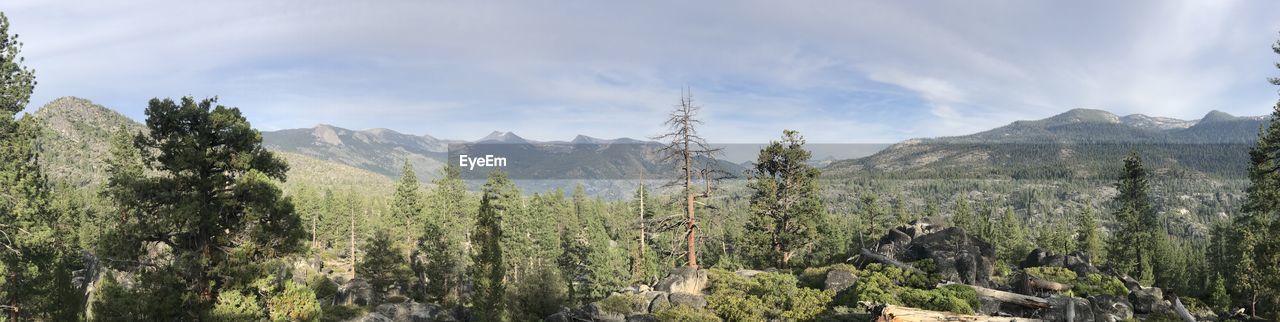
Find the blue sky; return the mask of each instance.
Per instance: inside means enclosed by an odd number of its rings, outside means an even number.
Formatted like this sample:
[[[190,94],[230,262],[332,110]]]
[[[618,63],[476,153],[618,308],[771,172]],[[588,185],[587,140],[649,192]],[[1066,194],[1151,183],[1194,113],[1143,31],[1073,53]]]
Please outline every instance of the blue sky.
[[[1279,75],[1270,47],[1280,35],[1280,1],[696,1],[607,2],[603,1],[383,1],[372,4],[361,1],[76,1],[6,0],[0,6],[25,44],[23,53],[39,80],[32,106],[63,96],[80,96],[140,119],[147,100],[153,97],[218,96],[225,105],[240,107],[257,127],[268,130],[329,124],[356,129],[383,127],[407,133],[473,140],[494,130],[513,131],[532,140],[568,140],[578,133],[598,137],[644,137],[660,134],[663,117],[686,86],[704,109],[704,133],[711,141],[729,143],[761,142],[778,137],[783,128],[798,129],[814,143],[890,142],[908,138],[966,134],[1024,119],[1044,118],[1072,108],[1100,108],[1124,115],[1134,113],[1195,119],[1216,108],[1237,115],[1265,115],[1277,100],[1277,90],[1264,79]]]

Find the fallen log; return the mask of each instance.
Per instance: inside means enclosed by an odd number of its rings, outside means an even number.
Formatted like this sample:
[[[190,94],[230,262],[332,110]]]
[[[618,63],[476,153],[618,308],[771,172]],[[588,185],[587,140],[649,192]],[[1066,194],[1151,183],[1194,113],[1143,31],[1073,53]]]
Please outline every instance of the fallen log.
[[[1063,292],[1072,289],[1073,285],[1044,280],[1033,276],[1029,276],[1027,281],[1028,285],[1035,289],[1055,291],[1058,292]]]
[[[864,248],[860,250],[859,258],[863,260],[893,266],[903,270],[910,271],[918,274],[925,275],[925,272],[915,267],[889,257],[876,253]]]
[[[1185,307],[1182,303],[1178,297],[1174,297],[1173,305],[1175,310],[1179,316],[1183,321],[1190,322],[1196,322],[1196,320],[1191,314]]]
[[[1032,308],[1043,309],[1052,307],[1048,300],[1038,297],[991,289],[973,285],[965,284],[957,284],[967,286],[973,289],[978,296],[1006,303],[1014,304]],[[938,287],[943,286],[949,284],[939,284]]]
[[[928,321],[960,321],[983,322],[1034,322],[1043,320],[1023,318],[987,316],[981,315],[968,315],[948,312],[932,311],[900,306],[886,305],[877,309],[876,322],[905,322]]]

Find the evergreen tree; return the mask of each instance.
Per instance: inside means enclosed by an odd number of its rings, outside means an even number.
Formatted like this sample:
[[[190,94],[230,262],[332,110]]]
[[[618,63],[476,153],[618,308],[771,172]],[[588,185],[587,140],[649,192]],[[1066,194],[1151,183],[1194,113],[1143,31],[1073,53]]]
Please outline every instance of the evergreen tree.
[[[605,298],[608,294],[626,286],[627,266],[623,249],[614,246],[614,242],[606,232],[603,221],[604,215],[598,203],[588,200],[582,187],[578,186],[573,193],[572,200],[574,211],[577,215],[577,221],[580,225],[565,249],[567,266],[566,274],[576,274],[576,276],[565,276],[571,279],[571,293],[576,300],[583,303]]]
[[[1259,130],[1258,142],[1249,150],[1250,162],[1248,170],[1249,185],[1246,190],[1246,198],[1243,208],[1244,215],[1236,219],[1234,273],[1236,294],[1248,302],[1251,315],[1262,316],[1257,310],[1258,302],[1274,303],[1280,295],[1275,292],[1280,286],[1280,245],[1275,232],[1280,228],[1280,186],[1280,102],[1276,102],[1269,123]],[[1275,54],[1280,54],[1280,40],[1272,47]],[[1274,85],[1280,86],[1280,77],[1268,79]],[[1280,309],[1271,311],[1280,317]]]
[[[22,44],[18,40],[18,35],[10,35],[8,18],[0,12],[0,310],[11,321],[30,319],[75,319],[80,296],[70,296],[70,272],[78,262],[72,250],[77,244],[74,238],[78,230],[68,224],[76,222],[50,207],[50,194],[39,160],[35,142],[40,129],[39,124],[29,115],[16,116],[26,108],[36,83],[33,71],[23,65],[23,58],[19,57]]]
[[[137,176],[132,170],[113,172],[115,184],[108,193],[121,208],[125,227],[117,231],[120,252],[136,262],[147,245],[157,243],[168,245],[174,254],[173,266],[179,269],[195,300],[186,309],[192,313],[200,313],[212,307],[224,275],[215,272],[235,269],[229,261],[230,253],[246,244],[253,244],[251,258],[270,258],[298,250],[304,231],[290,199],[283,197],[272,181],[285,179],[287,164],[261,146],[261,134],[253,129],[236,108],[217,106],[212,98],[200,102],[186,96],[178,103],[171,100],[152,99],[146,111],[148,135],[136,137],[135,143],[145,162],[145,168],[157,174]]]
[[[890,228],[886,225],[887,215],[880,205],[876,196],[872,194],[867,193],[860,196],[858,211],[860,219],[860,226],[865,228],[859,232],[858,239],[858,248],[864,248],[873,247],[874,243]]]
[[[426,297],[448,303],[454,303],[457,299],[467,258],[463,249],[465,236],[464,231],[466,227],[462,220],[469,217],[466,213],[465,202],[468,198],[458,168],[452,165],[446,165],[441,171],[441,177],[433,181],[434,187],[429,195],[430,207],[423,225],[423,232],[418,244],[418,253],[422,259],[418,267],[419,278],[426,281],[425,286]]]
[[[1148,250],[1152,248],[1151,239],[1155,215],[1148,192],[1148,175],[1142,164],[1141,158],[1135,153],[1131,153],[1125,160],[1121,176],[1115,186],[1119,193],[1112,201],[1115,217],[1121,228],[1113,235],[1113,241],[1109,243],[1108,256],[1109,261],[1118,272],[1136,277],[1148,283],[1152,282],[1151,254]]]
[[[409,281],[410,272],[399,246],[395,242],[391,236],[383,231],[379,230],[374,232],[364,244],[360,251],[365,255],[358,260],[357,270],[377,292],[387,292],[394,287],[404,288]]]
[[[470,299],[476,316],[479,321],[508,321],[505,299],[506,293],[505,288],[506,266],[502,247],[504,218],[520,210],[520,192],[503,171],[493,171],[484,186],[474,231],[474,239],[477,249],[473,256],[472,278],[474,292]]]
[[[422,213],[424,208],[418,180],[409,161],[405,159],[402,169],[402,174],[393,196],[391,212],[391,218],[396,221],[397,225],[403,222],[402,233],[406,240],[405,245],[412,245],[412,238],[422,230],[415,227],[419,220],[417,220]]]
[[[1104,262],[1103,256],[1104,254],[1104,245],[1099,226],[1093,208],[1086,208],[1080,217],[1077,229],[1076,240],[1077,250],[1086,255],[1095,263],[1100,263]]]
[[[817,180],[821,172],[807,163],[811,157],[810,152],[804,149],[805,140],[797,131],[785,130],[780,141],[773,141],[761,150],[749,179],[748,187],[754,191],[750,201],[753,216],[746,226],[748,239],[756,249],[754,253],[757,264],[770,265],[781,268],[788,268],[796,254],[812,246],[817,237],[818,229],[823,220],[824,210],[817,193]]]

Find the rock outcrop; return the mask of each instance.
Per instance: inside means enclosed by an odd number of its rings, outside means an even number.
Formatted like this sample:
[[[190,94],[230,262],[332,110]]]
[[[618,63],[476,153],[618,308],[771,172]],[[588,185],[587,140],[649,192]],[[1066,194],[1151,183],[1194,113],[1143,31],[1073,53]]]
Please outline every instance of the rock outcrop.
[[[990,277],[994,270],[995,249],[990,243],[970,236],[958,227],[941,228],[925,221],[918,221],[891,229],[887,235],[882,238],[876,248],[877,252],[902,262],[911,262],[928,259],[933,261],[937,272],[945,279],[962,283],[983,286],[991,286]]]

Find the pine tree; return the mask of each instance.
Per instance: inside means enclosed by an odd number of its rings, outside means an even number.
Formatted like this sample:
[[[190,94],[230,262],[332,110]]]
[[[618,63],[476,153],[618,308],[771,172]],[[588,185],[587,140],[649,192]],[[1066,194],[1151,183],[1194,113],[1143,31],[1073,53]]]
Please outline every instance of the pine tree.
[[[1236,219],[1234,235],[1234,290],[1238,296],[1245,299],[1249,304],[1250,313],[1256,316],[1261,315],[1257,310],[1257,303],[1280,295],[1272,292],[1280,288],[1280,242],[1274,232],[1280,228],[1280,186],[1280,102],[1276,102],[1269,123],[1266,127],[1260,129],[1257,142],[1250,150],[1250,165],[1248,169],[1249,185],[1246,190],[1246,198],[1243,208],[1244,215]],[[1280,40],[1272,47],[1275,54],[1280,54]],[[1280,87],[1280,78],[1270,78],[1269,82]]]
[[[1149,194],[1147,173],[1143,166],[1141,158],[1135,153],[1131,153],[1124,161],[1123,171],[1116,185],[1119,194],[1112,199],[1115,217],[1120,226],[1109,245],[1107,258],[1120,273],[1135,276],[1145,282],[1152,282],[1151,278],[1142,277],[1153,277],[1150,254],[1152,233],[1155,223],[1151,223],[1156,217]]]
[[[471,298],[473,308],[478,321],[508,321],[505,299],[506,294],[505,281],[507,265],[504,261],[504,252],[502,248],[504,218],[512,213],[520,211],[520,192],[503,171],[493,171],[484,186],[474,231],[474,241],[478,248],[473,256],[473,269],[471,270],[474,293]]]
[[[1086,255],[1095,263],[1101,263],[1106,261],[1102,257],[1104,254],[1104,245],[1099,226],[1093,208],[1086,208],[1081,216],[1078,224],[1076,238],[1077,250]]]
[[[418,244],[418,253],[424,258],[419,269],[419,275],[426,280],[425,291],[427,298],[453,304],[457,300],[458,288],[462,282],[462,273],[465,266],[463,225],[460,218],[465,217],[464,199],[467,198],[459,170],[456,166],[448,165],[441,170],[442,176],[433,182],[435,186],[430,195],[430,210],[423,225],[423,231]]]
[[[244,244],[255,245],[252,257],[269,258],[300,250],[304,230],[290,200],[271,181],[285,179],[287,164],[261,146],[261,134],[250,126],[238,109],[216,105],[214,98],[199,101],[186,97],[180,101],[152,99],[146,111],[148,135],[136,137],[135,144],[146,162],[145,168],[157,174],[136,177],[129,171],[116,172],[112,182],[120,183],[109,194],[131,220],[125,223],[129,226],[118,231],[124,255],[138,256],[148,243],[160,243],[170,246],[176,260],[173,266],[192,270],[181,275],[195,297],[194,307],[186,308],[196,314],[211,307],[223,281],[222,275],[214,272],[231,269],[230,252]],[[136,199],[121,199],[126,196],[136,196]]]
[[[10,35],[8,18],[0,12],[0,311],[7,315],[8,320],[44,319],[57,320],[74,317],[79,296],[67,297],[71,265],[75,263],[71,250],[75,245],[75,229],[68,229],[74,221],[50,207],[50,194],[35,145],[37,135],[41,129],[33,117],[26,115],[15,118],[27,105],[36,82],[33,71],[23,65],[24,58],[19,57],[22,45],[18,40],[18,35]]]
[[[572,200],[574,211],[577,215],[579,226],[565,249],[565,253],[570,253],[567,259],[569,268],[565,273],[573,273],[577,276],[565,276],[577,282],[571,284],[571,292],[577,301],[584,303],[604,298],[610,293],[625,286],[627,274],[627,265],[623,250],[614,246],[614,242],[606,232],[603,221],[604,215],[598,202],[589,201],[582,187],[578,186],[573,193]]]
[[[384,231],[376,230],[364,244],[361,250],[364,256],[360,258],[357,269],[362,275],[377,292],[387,292],[394,287],[404,288],[409,281],[410,272],[399,246],[395,242],[393,238]]]
[[[860,218],[860,226],[864,228],[859,232],[858,239],[858,248],[867,248],[872,247],[875,241],[886,232],[889,227],[885,224],[887,215],[880,205],[876,196],[869,193],[865,193],[859,199],[858,213]]]
[[[393,196],[391,213],[392,219],[397,221],[397,223],[403,223],[402,229],[402,233],[405,239],[405,245],[412,245],[412,238],[422,230],[416,227],[417,219],[421,216],[424,207],[417,176],[415,174],[411,164],[408,160],[405,160],[402,169],[402,174]],[[412,250],[406,248],[406,252]]]
[[[811,156],[810,152],[804,149],[805,140],[797,131],[785,130],[780,141],[774,141],[761,150],[749,179],[748,187],[754,190],[750,203],[753,215],[747,225],[747,238],[756,249],[756,264],[771,265],[780,268],[789,268],[792,260],[798,253],[812,246],[817,238],[818,228],[823,221],[824,209],[818,197],[817,182],[820,171],[807,164]]]

